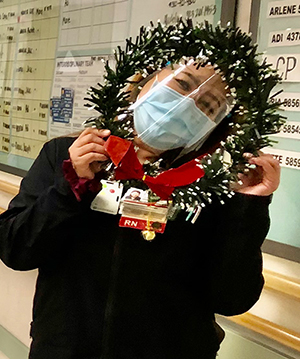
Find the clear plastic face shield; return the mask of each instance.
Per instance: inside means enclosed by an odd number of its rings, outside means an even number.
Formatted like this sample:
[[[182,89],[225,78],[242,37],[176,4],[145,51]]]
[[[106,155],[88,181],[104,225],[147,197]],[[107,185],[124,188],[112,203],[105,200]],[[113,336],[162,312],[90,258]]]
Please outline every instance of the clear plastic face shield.
[[[198,149],[214,129],[228,114],[233,106],[233,99],[227,89],[228,87],[222,80],[220,75],[215,72],[213,66],[198,66],[193,59],[184,65],[177,65],[172,68],[168,67],[162,70],[142,88],[137,100],[130,108],[134,110],[134,125],[138,139],[148,146],[161,152],[172,149],[183,148],[185,153],[193,149]]]

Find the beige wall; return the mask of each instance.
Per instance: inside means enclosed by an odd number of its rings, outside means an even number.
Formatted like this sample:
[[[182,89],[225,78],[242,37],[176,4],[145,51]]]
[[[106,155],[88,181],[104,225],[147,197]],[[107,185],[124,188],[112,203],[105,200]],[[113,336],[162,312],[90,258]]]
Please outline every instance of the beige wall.
[[[250,16],[251,6],[252,0],[238,0],[237,10],[236,21],[236,26],[237,26],[243,30],[241,31],[247,32],[249,31],[250,21]]]
[[[14,271],[8,268],[0,261],[0,324],[23,343],[28,347],[30,343],[29,334],[29,327],[31,320],[31,311],[37,271],[23,272]],[[17,186],[20,184],[21,178],[0,171],[0,181]],[[6,209],[11,198],[12,200],[13,195],[0,190],[0,208]]]
[[[0,261],[0,286],[1,290],[0,303],[0,324],[19,340],[27,346],[30,344],[29,331],[31,319],[31,312],[33,296],[37,271],[23,272],[17,272],[8,268]]]
[[[299,298],[288,296],[283,292],[275,291],[271,289],[265,288],[260,299],[250,311],[253,314],[287,328],[300,334],[300,302]],[[294,281],[300,283],[300,264],[275,257],[270,255],[264,254],[264,268],[272,271],[273,272],[279,273],[296,280]]]

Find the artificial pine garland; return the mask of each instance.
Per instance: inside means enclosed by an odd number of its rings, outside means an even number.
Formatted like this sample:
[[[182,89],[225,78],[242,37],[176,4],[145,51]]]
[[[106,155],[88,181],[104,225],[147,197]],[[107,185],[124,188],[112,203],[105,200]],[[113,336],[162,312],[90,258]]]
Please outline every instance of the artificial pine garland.
[[[231,113],[231,132],[227,138],[213,154],[209,154],[200,161],[205,172],[205,176],[190,185],[176,189],[172,194],[172,200],[174,205],[181,208],[203,206],[211,201],[215,194],[222,203],[225,195],[231,197],[230,183],[237,180],[237,174],[245,169],[247,162],[243,156],[245,152],[257,154],[258,150],[271,145],[273,141],[267,135],[277,133],[284,122],[284,117],[276,112],[279,106],[278,102],[273,103],[269,101],[271,91],[280,81],[278,74],[267,64],[258,61],[257,45],[252,44],[251,37],[240,30],[229,26],[222,28],[218,25],[215,29],[208,22],[203,26],[195,26],[189,21],[181,21],[176,25],[165,26],[159,22],[156,26],[152,22],[149,28],[141,27],[139,36],[134,40],[131,38],[127,39],[125,49],[118,47],[115,53],[115,67],[111,67],[108,60],[105,65],[104,83],[90,88],[88,93],[90,97],[85,98],[94,105],[86,104],[100,113],[99,117],[89,119],[86,124],[95,126],[99,129],[109,129],[113,135],[132,140],[133,136],[133,124],[132,111],[128,109],[131,104],[128,92],[124,91],[133,75],[140,73],[145,77],[169,64],[174,64],[192,57],[199,65],[213,64],[216,72],[220,72],[224,81],[228,84],[231,94],[235,100],[235,106]],[[145,172],[150,175],[155,175],[161,171],[160,165],[161,159],[152,164],[148,163],[144,165]],[[145,188],[145,184],[141,181],[125,181],[125,185]],[[231,156],[230,163],[225,163],[223,155],[226,151]]]

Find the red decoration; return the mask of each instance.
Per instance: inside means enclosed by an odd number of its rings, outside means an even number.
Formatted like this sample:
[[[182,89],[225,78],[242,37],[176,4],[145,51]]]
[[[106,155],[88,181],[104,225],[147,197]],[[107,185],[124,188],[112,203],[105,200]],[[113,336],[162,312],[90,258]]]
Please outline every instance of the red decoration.
[[[111,135],[105,143],[105,149],[108,155],[116,167],[116,172],[115,179],[117,180],[134,179],[143,180],[152,191],[162,199],[168,199],[176,187],[186,186],[194,182],[198,179],[204,176],[204,171],[201,166],[199,159],[203,157],[203,156],[188,162],[179,167],[165,171],[155,177],[145,175],[142,164],[139,162],[134,149],[133,143],[115,136]]]
[[[102,188],[102,184],[100,182],[100,178],[101,180],[100,174],[96,174],[94,178],[94,179],[79,178],[72,165],[72,163],[70,159],[68,160],[64,160],[63,165],[63,171],[65,179],[69,182],[71,189],[75,196],[78,202],[80,202],[85,194],[89,191],[94,193],[98,193],[101,189]]]

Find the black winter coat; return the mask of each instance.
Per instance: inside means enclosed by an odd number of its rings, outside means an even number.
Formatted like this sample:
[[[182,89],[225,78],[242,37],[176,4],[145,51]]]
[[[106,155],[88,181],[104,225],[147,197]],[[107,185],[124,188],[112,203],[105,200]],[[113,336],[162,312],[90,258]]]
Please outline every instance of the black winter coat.
[[[268,209],[269,197],[262,197],[237,194],[224,205],[218,203],[208,206],[203,210],[195,224],[186,222],[184,213],[174,221],[169,221],[164,234],[160,234],[151,242],[143,241],[139,230],[118,227],[119,216],[90,211],[89,207],[94,195],[89,192],[81,202],[77,201],[62,173],[62,161],[68,158],[68,148],[75,139],[69,138],[58,138],[47,143],[22,182],[20,192],[11,202],[9,208],[0,218],[0,256],[6,265],[16,270],[39,269],[33,311],[33,321],[31,327],[32,344],[30,358],[35,359],[207,359],[214,358],[219,347],[220,333],[214,321],[214,313],[233,315],[246,311],[258,300],[263,284],[261,254],[260,247],[267,233],[269,225]]]

